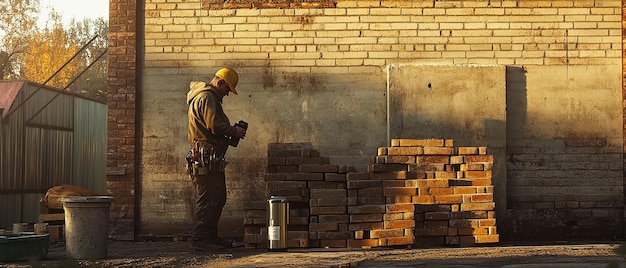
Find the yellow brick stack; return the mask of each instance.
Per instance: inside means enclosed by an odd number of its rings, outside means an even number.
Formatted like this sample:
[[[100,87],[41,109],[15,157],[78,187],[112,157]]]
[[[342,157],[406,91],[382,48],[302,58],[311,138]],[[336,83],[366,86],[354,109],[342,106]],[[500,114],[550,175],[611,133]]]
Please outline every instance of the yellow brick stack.
[[[288,247],[352,247],[409,246],[428,247],[452,245],[464,247],[482,243],[497,243],[499,239],[496,229],[492,179],[493,156],[487,155],[485,147],[453,147],[453,140],[431,139],[422,140],[404,139],[394,139],[390,147],[381,147],[366,172],[355,172],[353,167],[329,164],[328,158],[322,157],[308,143],[284,144],[270,144],[268,171],[265,177],[267,196],[276,195],[285,196],[290,204],[290,224],[288,228]],[[267,247],[266,219],[266,203],[251,202],[247,209],[245,245],[257,249]]]

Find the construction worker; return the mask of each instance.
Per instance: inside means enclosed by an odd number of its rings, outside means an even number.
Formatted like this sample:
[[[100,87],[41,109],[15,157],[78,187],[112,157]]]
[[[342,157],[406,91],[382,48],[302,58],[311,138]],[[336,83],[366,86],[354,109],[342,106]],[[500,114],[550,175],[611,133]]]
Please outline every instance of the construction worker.
[[[227,241],[219,237],[217,225],[226,201],[225,166],[226,166],[225,155],[232,138],[237,140],[245,138],[247,127],[232,126],[222,107],[222,99],[231,92],[237,96],[236,88],[238,81],[238,75],[236,71],[230,68],[222,68],[217,71],[209,84],[195,81],[190,83],[190,90],[187,94],[188,112],[188,140],[192,148],[190,154],[187,158],[189,173],[197,191],[197,197],[195,211],[195,226],[193,230],[191,241],[192,247],[197,250],[212,250],[232,247],[232,241]]]

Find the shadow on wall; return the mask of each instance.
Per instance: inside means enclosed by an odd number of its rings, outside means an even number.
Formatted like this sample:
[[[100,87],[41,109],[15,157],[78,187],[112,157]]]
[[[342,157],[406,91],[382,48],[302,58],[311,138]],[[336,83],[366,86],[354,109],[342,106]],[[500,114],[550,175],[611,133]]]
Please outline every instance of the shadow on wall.
[[[565,110],[569,107],[558,106],[564,102],[569,105],[578,101],[586,101],[587,95],[577,92],[585,90],[570,85],[568,95],[559,90],[561,78],[554,78],[554,81],[534,81],[533,86],[539,89],[529,98],[527,71],[523,68],[508,66],[507,71],[507,136],[506,154],[507,190],[505,219],[500,226],[502,240],[516,241],[525,240],[544,241],[580,239],[610,239],[623,237],[623,197],[621,148],[610,143],[611,135],[606,129],[596,129],[594,134],[585,129],[585,123],[579,120],[568,122],[563,120],[563,114],[574,116],[565,111],[558,111],[562,114],[550,114],[551,109]],[[529,111],[529,100],[543,103],[533,103],[533,112]],[[611,112],[591,110],[593,114]],[[544,75],[535,73],[534,77]],[[550,105],[558,108],[543,107]],[[565,126],[557,126],[561,122]]]

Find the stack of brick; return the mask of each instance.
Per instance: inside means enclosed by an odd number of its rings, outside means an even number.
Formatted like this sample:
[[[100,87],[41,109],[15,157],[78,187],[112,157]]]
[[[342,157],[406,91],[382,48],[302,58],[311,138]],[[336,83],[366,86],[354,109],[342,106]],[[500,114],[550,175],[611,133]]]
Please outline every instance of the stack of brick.
[[[379,149],[379,155],[375,160],[380,164],[406,164],[409,176],[416,179],[417,194],[411,197],[411,201],[415,206],[415,245],[426,247],[450,245],[471,246],[477,243],[495,243],[499,241],[499,237],[496,231],[495,216],[495,203],[493,197],[492,172],[493,156],[487,155],[485,147],[453,147],[453,141],[436,139],[422,140],[413,140],[393,139],[392,147]],[[407,184],[411,184],[411,192],[414,185],[413,180],[407,180]],[[414,157],[415,165],[411,163]]]
[[[266,196],[285,196],[290,203],[290,212],[287,239],[288,247],[367,247],[413,245],[426,247],[450,245],[470,246],[479,243],[494,243],[499,241],[496,231],[491,172],[493,160],[484,147],[453,147],[453,141],[435,139],[421,140],[393,139],[391,147],[380,148],[366,172],[355,172],[353,167],[331,165],[328,158],[320,156],[309,143],[271,144],[268,151],[268,171],[266,177]],[[245,247],[256,248],[267,248],[267,202],[251,202],[247,209]]]

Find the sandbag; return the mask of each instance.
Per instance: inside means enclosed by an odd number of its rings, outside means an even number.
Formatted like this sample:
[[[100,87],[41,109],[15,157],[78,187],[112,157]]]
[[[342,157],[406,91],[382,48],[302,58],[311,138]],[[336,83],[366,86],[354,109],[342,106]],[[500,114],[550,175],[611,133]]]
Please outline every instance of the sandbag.
[[[73,185],[59,185],[61,186],[56,186],[49,189],[46,194],[42,199],[42,204],[49,208],[54,209],[63,209],[62,204],[60,201],[61,198],[69,196],[99,196],[99,194],[97,193],[82,187]]]

